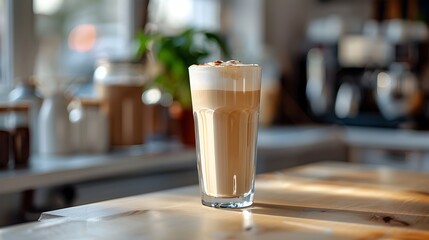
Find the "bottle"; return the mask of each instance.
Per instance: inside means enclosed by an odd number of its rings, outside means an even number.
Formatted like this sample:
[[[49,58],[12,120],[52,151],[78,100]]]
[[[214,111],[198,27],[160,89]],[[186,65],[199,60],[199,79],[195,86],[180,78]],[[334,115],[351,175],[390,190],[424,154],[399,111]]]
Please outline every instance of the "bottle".
[[[15,168],[23,168],[28,167],[29,163],[30,155],[30,136],[31,138],[29,125],[30,121],[29,113],[30,103],[21,102],[17,104],[13,104],[10,109],[10,114],[11,134],[12,156],[13,154],[14,164]]]
[[[38,117],[41,106],[43,100],[40,96],[36,89],[35,82],[31,79],[24,79],[9,93],[8,98],[9,102],[18,102],[25,101],[30,104],[30,120],[29,125],[31,137],[31,152],[38,152]]]
[[[60,155],[67,154],[71,151],[70,140],[70,125],[67,108],[68,101],[62,91],[57,91],[48,97],[44,100],[40,111],[39,118],[39,137],[40,143],[39,148],[39,152],[43,154],[56,154]]]
[[[10,132],[8,128],[7,127],[7,120],[9,112],[9,106],[5,105],[0,105],[0,170],[3,169],[7,169],[9,164],[10,139]]]

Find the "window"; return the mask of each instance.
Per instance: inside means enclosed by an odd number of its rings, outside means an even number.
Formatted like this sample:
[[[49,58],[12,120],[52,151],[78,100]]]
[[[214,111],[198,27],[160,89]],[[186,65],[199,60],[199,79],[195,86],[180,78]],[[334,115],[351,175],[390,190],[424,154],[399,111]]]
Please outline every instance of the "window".
[[[68,80],[77,79],[89,81],[91,79],[96,59],[101,57],[124,58],[131,53],[131,43],[136,20],[135,14],[136,4],[141,4],[148,0],[8,0],[0,0],[0,9],[3,13],[0,17],[0,36],[1,40],[0,53],[0,101],[5,100],[8,92],[18,79],[35,75],[44,86],[56,86],[59,79]]]
[[[8,65],[8,59],[9,53],[7,52],[8,50],[6,38],[8,29],[6,18],[6,13],[7,9],[4,0],[0,0],[0,43],[1,41],[0,48],[0,56],[1,54],[0,61],[0,101],[4,99],[1,97],[6,95],[6,91],[10,88],[10,83],[8,74],[9,73],[5,70],[10,68]]]
[[[220,1],[216,0],[151,0],[149,8],[149,21],[157,27],[161,31],[166,32],[178,30],[188,27],[194,27],[200,29],[215,31],[220,29]]]
[[[91,80],[96,61],[100,58],[108,58],[121,59],[129,57],[131,53],[131,43],[133,34],[132,30],[132,17],[130,5],[133,1],[115,0],[34,0],[33,3],[36,23],[35,30],[38,41],[38,46],[36,58],[35,73],[42,81],[58,81],[58,79],[62,79],[68,83],[73,80],[87,81]],[[58,78],[54,80],[51,78]]]
[[[2,57],[0,61],[0,88],[1,98],[5,96],[5,92],[14,85],[17,78],[35,75],[43,86],[53,86],[69,84],[73,80],[83,82],[91,82],[94,68],[97,60],[104,57],[119,59],[129,58],[134,51],[132,43],[136,28],[140,30],[144,12],[144,6],[148,0],[7,0],[0,0],[0,9],[4,14],[0,18],[0,34],[1,40],[0,53]],[[186,27],[193,27],[210,30],[220,30],[220,1],[214,0],[150,0],[148,21],[164,31],[180,30]],[[6,32],[11,34],[2,34]]]

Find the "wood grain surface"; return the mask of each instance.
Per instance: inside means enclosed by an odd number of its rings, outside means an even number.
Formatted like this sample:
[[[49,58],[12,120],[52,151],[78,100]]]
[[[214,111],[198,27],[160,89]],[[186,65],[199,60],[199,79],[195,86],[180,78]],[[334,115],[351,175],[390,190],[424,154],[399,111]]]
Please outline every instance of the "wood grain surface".
[[[401,171],[386,168],[342,163],[319,163],[258,176],[256,183],[256,197],[254,206],[246,209],[234,210],[209,208],[201,205],[198,190],[196,186],[108,201],[44,213],[40,222],[0,229],[0,239],[225,239],[429,239],[429,174]]]

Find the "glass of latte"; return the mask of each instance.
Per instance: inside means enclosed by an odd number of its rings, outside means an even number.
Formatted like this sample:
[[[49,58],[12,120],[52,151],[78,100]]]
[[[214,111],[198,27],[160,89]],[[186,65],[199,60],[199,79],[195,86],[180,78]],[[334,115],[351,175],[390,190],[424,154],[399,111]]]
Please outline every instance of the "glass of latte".
[[[255,64],[244,64],[234,60],[225,62],[219,61],[190,66],[189,70],[193,111],[195,123],[197,160],[200,187],[203,205],[220,208],[241,208],[253,205],[255,171],[256,167],[256,148],[260,99],[261,75],[261,67]]]

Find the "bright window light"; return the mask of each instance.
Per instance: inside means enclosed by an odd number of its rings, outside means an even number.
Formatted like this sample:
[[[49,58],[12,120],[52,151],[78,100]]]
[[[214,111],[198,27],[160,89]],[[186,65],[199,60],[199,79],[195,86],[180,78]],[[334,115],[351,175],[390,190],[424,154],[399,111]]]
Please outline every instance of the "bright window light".
[[[62,6],[63,0],[34,0],[33,5],[34,10],[35,14],[47,15],[51,15],[57,12],[60,8]]]

